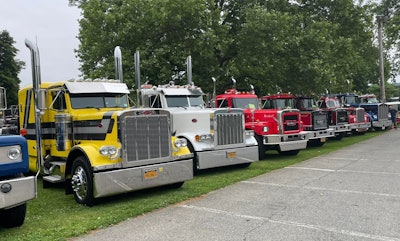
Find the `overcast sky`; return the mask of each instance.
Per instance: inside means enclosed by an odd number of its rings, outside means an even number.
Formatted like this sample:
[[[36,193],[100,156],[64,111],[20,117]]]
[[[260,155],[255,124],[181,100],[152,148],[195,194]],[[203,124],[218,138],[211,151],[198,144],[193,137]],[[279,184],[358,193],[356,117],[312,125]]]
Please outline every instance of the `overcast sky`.
[[[48,81],[52,82],[79,78],[80,73],[78,60],[75,56],[74,49],[78,48],[79,42],[77,38],[79,27],[78,20],[80,16],[80,11],[75,7],[68,6],[68,0],[0,0],[0,31],[7,30],[16,43],[14,45],[19,51],[16,58],[25,62],[26,66],[19,75],[21,82],[20,86],[22,87],[32,83],[32,79],[30,51],[25,45],[24,41],[27,37],[32,43],[37,43],[40,54],[41,76],[42,82]]]

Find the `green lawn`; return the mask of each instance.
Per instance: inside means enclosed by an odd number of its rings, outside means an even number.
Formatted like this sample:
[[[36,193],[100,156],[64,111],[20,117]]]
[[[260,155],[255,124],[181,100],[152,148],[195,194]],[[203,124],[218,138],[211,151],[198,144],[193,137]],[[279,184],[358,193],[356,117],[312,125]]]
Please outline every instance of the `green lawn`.
[[[11,240],[39,240],[44,241],[65,240],[70,237],[78,236],[92,230],[109,226],[138,215],[195,197],[199,196],[239,181],[260,175],[310,158],[328,153],[378,135],[384,132],[370,132],[366,134],[346,137],[339,141],[329,140],[324,146],[310,148],[303,150],[296,156],[283,156],[274,151],[270,152],[265,160],[253,163],[247,168],[232,167],[211,169],[202,172],[192,180],[186,182],[180,189],[157,188],[104,198],[100,199],[97,205],[90,207],[83,206],[76,203],[72,195],[65,195],[62,187],[47,188],[43,190],[41,180],[39,183],[38,198],[28,203],[28,210],[25,222],[22,227],[10,229],[0,228],[0,236],[2,241]]]

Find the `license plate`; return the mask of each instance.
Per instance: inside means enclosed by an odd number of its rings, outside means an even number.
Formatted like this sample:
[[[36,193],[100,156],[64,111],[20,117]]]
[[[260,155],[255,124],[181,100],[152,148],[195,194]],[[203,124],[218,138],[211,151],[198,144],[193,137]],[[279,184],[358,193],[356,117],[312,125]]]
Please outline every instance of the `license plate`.
[[[144,174],[144,179],[148,179],[155,178],[159,175],[158,174],[156,170],[152,170],[150,171],[146,171]]]
[[[227,152],[227,158],[236,158],[236,152]]]
[[[320,138],[320,142],[326,142],[326,138]]]

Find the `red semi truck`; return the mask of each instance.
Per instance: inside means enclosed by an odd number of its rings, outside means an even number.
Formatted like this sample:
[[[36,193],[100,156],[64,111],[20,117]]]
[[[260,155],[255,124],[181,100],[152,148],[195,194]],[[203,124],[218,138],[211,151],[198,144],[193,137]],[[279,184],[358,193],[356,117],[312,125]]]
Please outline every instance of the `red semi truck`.
[[[259,157],[260,159],[264,159],[267,150],[276,150],[280,153],[290,155],[296,155],[301,149],[305,149],[307,147],[308,133],[303,129],[299,110],[290,108],[291,109],[260,109],[259,102],[257,95],[252,91],[239,91],[234,88],[226,90],[223,94],[215,96],[215,106],[219,108],[224,108],[228,107],[233,108],[240,108],[244,110],[245,116],[245,129],[253,130],[258,143]]]
[[[318,108],[315,99],[311,97],[301,96],[296,96],[290,93],[279,93],[281,94],[270,95],[262,97],[261,100],[264,108],[282,109],[288,106],[299,110],[301,114],[301,120],[303,124],[304,130],[308,131],[309,137],[308,144],[314,146],[322,146],[326,142],[327,138],[334,137],[335,134],[334,129],[329,127],[328,119],[328,113]]]

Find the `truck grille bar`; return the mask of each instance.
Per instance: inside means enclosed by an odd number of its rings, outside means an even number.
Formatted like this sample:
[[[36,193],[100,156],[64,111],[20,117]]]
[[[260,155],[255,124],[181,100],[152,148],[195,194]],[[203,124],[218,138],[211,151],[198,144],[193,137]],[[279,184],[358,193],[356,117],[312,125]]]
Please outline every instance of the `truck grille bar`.
[[[382,104],[378,106],[378,120],[387,120],[388,118],[388,106],[384,104]]]
[[[312,114],[312,120],[313,130],[317,130],[326,129],[328,128],[328,119],[327,114],[326,112],[318,111],[313,111]]]
[[[332,124],[336,125],[341,124],[345,124],[349,123],[348,114],[346,109],[337,109],[332,112],[333,113],[334,113],[336,118],[333,120],[336,121]]]
[[[131,162],[135,161],[167,157],[169,156],[170,141],[169,129],[169,125],[167,116],[159,115],[142,115],[140,116],[129,116],[125,117],[125,130],[122,134],[124,137],[124,149],[127,153],[127,160],[125,161]]]
[[[299,130],[299,116],[298,114],[294,112],[295,115],[292,114],[294,113],[284,113],[283,118],[283,120],[284,132],[288,131],[292,131]]]
[[[242,113],[219,113],[215,115],[216,126],[216,130],[215,134],[217,143],[215,145],[220,145],[239,144],[244,143],[244,121],[243,117],[244,117]]]
[[[362,108],[356,108],[356,122],[359,123],[365,122],[365,116],[364,118],[365,110]]]

